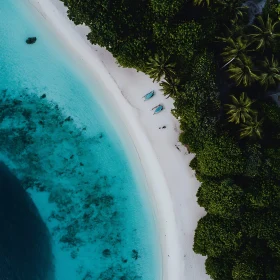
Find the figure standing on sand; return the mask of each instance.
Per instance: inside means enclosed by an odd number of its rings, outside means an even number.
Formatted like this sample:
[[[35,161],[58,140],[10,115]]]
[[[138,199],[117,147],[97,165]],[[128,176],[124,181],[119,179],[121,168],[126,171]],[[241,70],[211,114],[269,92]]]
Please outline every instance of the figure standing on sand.
[[[181,152],[180,148],[175,144],[175,146],[177,149],[178,150]]]

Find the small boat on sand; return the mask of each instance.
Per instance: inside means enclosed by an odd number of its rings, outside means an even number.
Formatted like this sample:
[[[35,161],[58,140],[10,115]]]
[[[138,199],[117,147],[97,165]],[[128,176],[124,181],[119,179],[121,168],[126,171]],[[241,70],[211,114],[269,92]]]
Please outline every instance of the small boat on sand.
[[[146,101],[153,97],[155,93],[153,89],[152,91],[151,91],[142,97],[145,99],[143,100]]]
[[[163,105],[160,104],[158,105],[152,109],[152,110],[156,109],[155,110],[153,114],[157,114],[163,110],[164,109]]]

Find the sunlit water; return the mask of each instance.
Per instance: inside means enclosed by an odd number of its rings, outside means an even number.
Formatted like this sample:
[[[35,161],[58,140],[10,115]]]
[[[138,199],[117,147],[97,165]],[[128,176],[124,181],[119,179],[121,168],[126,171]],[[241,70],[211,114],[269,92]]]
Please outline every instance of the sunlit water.
[[[102,88],[95,80],[89,85],[83,77],[83,71],[55,37],[32,13],[24,0],[0,0],[0,108],[0,157],[18,177],[30,194],[51,234],[56,276],[56,280],[109,280],[113,279],[126,280],[155,280],[160,278],[159,243],[152,208],[145,190],[145,183],[139,163],[128,161],[128,155],[135,154],[130,145],[124,147],[124,141],[119,138],[116,125],[106,112],[107,106],[95,97],[102,94]],[[25,39],[30,36],[36,36],[38,40],[34,45],[25,44]]]

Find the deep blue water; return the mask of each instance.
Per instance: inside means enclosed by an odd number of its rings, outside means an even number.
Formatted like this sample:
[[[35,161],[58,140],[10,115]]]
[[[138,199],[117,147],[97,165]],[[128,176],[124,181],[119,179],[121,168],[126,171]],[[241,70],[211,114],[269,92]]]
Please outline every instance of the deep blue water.
[[[55,275],[56,280],[87,280],[91,279],[106,280],[117,279],[128,280],[132,279],[157,280],[160,274],[159,243],[152,209],[149,201],[143,190],[145,182],[140,179],[143,170],[138,169],[138,175],[133,172],[140,164],[128,161],[128,154],[136,152],[125,147],[117,132],[118,128],[109,115],[105,114],[106,106],[94,97],[103,93],[101,87],[96,80],[87,85],[83,72],[54,36],[27,8],[27,1],[7,0],[0,2],[0,93],[0,157],[21,181],[23,187],[28,190],[51,234],[54,257]],[[28,36],[36,36],[39,40],[33,45],[28,45],[24,42]]]
[[[1,227],[0,234],[0,280],[54,280],[54,271],[50,237],[47,227],[42,220],[36,207],[17,179],[1,161],[0,164],[0,223]]]

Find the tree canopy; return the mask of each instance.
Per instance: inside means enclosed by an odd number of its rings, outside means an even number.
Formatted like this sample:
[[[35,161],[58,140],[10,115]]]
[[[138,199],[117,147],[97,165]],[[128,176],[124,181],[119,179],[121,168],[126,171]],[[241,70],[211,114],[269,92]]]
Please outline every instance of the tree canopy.
[[[205,264],[207,272],[213,280],[280,280],[280,168],[280,99],[279,95],[280,69],[280,16],[278,0],[267,0],[261,15],[255,15],[245,0],[134,0],[62,0],[68,8],[68,16],[77,24],[85,24],[90,27],[89,40],[109,50],[121,66],[134,68],[138,71],[142,71],[160,84],[164,96],[173,98],[174,104],[173,114],[180,122],[181,133],[179,139],[191,152],[196,154],[190,165],[196,172],[196,178],[202,183],[196,195],[198,203],[207,210],[207,215],[200,220],[196,229],[193,248],[196,253],[207,256]]]

